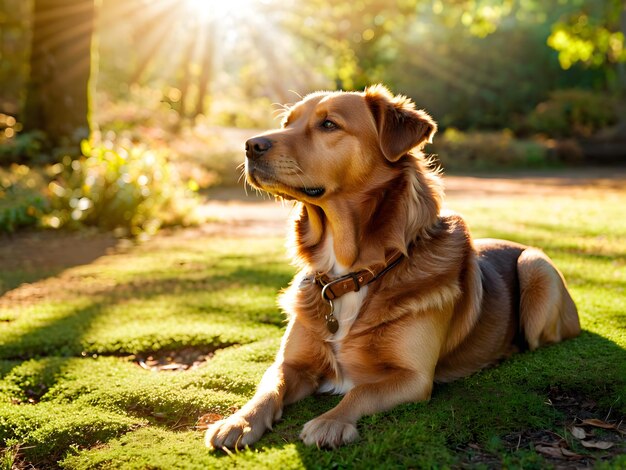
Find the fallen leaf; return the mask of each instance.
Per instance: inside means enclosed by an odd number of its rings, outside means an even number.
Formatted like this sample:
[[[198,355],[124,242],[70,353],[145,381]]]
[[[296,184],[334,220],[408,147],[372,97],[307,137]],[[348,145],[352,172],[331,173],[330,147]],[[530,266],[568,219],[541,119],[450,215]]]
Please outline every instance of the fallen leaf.
[[[614,446],[614,442],[602,441],[581,441],[581,443],[584,447],[589,448],[600,449],[605,450],[610,448]]]
[[[607,423],[601,420],[597,419],[586,419],[582,421],[582,424],[605,429],[616,429],[616,426],[613,424]]]
[[[586,437],[586,433],[584,429],[576,426],[572,426],[570,430],[571,434],[576,438],[579,439],[585,439]]]
[[[541,445],[536,445],[535,448],[536,451],[544,455],[555,458],[560,458],[560,459],[564,458],[564,456],[560,448],[558,447],[545,446]]]
[[[569,460],[578,460],[584,458],[584,456],[564,448],[561,448],[561,451],[564,456],[568,457]]]
[[[223,419],[222,415],[215,413],[208,413],[198,418],[196,425],[196,429],[206,429],[214,423]]]

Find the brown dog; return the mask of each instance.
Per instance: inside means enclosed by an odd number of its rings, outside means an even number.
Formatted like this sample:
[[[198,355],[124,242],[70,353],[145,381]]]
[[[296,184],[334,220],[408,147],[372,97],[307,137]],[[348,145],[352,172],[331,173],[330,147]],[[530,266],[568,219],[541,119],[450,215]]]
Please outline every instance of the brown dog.
[[[466,376],[519,350],[532,349],[578,335],[580,328],[576,307],[557,268],[541,250],[502,240],[473,240],[462,217],[441,214],[442,184],[418,149],[435,134],[436,123],[404,97],[392,95],[383,86],[374,86],[361,93],[328,92],[311,94],[290,109],[281,129],[248,140],[246,170],[249,184],[285,199],[297,199],[300,210],[293,227],[294,258],[301,270],[280,300],[290,319],[274,364],[266,372],[253,398],[235,414],[214,424],[206,433],[206,444],[212,448],[240,447],[255,443],[281,416],[284,406],[319,391],[346,395],[336,407],[305,424],[301,436],[305,443],[334,448],[357,439],[356,423],[361,416],[387,410],[401,403],[429,400],[434,381],[443,382]]]

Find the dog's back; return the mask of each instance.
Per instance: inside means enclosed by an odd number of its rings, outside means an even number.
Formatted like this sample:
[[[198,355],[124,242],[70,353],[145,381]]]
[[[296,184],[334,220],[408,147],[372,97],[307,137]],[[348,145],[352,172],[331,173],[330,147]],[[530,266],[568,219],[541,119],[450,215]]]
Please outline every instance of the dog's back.
[[[463,342],[455,349],[441,359],[437,366],[436,381],[446,382],[466,375],[516,352],[528,349],[533,350],[542,345],[577,336],[580,328],[576,307],[565,285],[562,275],[547,256],[540,250],[509,241],[493,239],[477,239],[472,242],[476,252],[483,292],[480,317]]]

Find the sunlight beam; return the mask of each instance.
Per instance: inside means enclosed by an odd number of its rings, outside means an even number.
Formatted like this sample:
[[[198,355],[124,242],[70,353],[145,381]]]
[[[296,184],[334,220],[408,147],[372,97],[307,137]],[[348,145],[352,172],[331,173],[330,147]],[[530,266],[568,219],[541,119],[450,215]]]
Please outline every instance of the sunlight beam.
[[[197,17],[201,22],[206,23],[211,20],[234,16],[239,17],[244,17],[250,14],[254,9],[254,4],[259,2],[254,0],[184,0],[186,8],[189,14]]]

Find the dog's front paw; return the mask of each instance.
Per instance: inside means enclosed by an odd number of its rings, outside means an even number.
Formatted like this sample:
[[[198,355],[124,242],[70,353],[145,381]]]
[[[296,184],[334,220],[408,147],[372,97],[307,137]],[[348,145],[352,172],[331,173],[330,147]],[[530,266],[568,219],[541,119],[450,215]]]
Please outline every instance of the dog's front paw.
[[[322,417],[318,417],[306,423],[300,435],[300,437],[306,445],[316,445],[319,447],[325,447],[334,449],[340,446],[354,441],[358,439],[358,432],[354,424],[350,423]]]
[[[205,443],[207,447],[214,449],[221,449],[224,447],[234,449],[240,449],[252,444],[258,440],[262,435],[265,429],[258,426],[251,426],[247,419],[236,414],[223,420],[216,422],[206,430]]]

